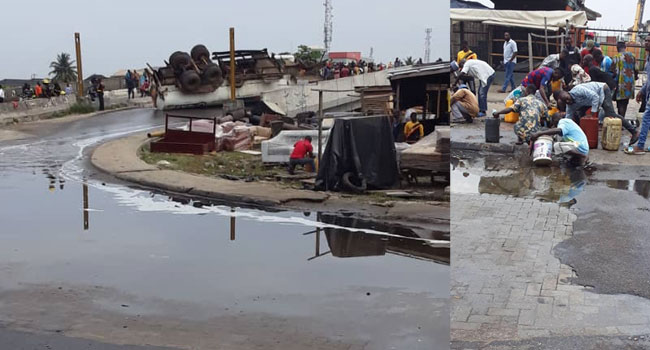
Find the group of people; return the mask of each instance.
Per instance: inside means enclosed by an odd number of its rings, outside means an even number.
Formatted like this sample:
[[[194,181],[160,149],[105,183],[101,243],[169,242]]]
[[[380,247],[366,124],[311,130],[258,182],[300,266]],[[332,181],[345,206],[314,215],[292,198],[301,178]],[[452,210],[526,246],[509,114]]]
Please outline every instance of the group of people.
[[[541,135],[562,135],[563,141],[555,144],[555,152],[569,155],[578,164],[584,164],[587,160],[589,149],[586,136],[579,126],[580,117],[588,116],[597,117],[601,124],[606,116],[621,119],[623,128],[630,133],[629,149],[625,153],[644,154],[645,141],[650,125],[650,112],[646,113],[640,131],[625,118],[629,100],[635,96],[636,66],[634,55],[626,51],[625,42],[617,43],[618,52],[613,58],[604,55],[592,32],[588,34],[581,48],[574,47],[569,36],[560,53],[547,56],[538,68],[529,73],[517,87],[514,81],[513,74],[517,53],[517,46],[508,33],[504,33],[503,62],[505,73],[504,83],[499,92],[509,92],[508,100],[515,101],[512,105],[494,113],[494,117],[513,112],[519,113],[519,119],[513,127],[519,143],[533,143]],[[451,97],[452,120],[472,122],[472,118],[485,116],[487,108],[487,92],[494,78],[494,68],[482,61],[463,42],[462,49],[458,54],[456,62],[452,62],[452,71],[459,71],[456,82],[457,90]],[[650,88],[645,86],[635,98],[644,105],[649,95]],[[479,80],[478,100],[474,95],[466,81],[475,79]],[[650,50],[650,37],[645,42],[646,50]],[[646,71],[650,70],[650,66],[646,60]],[[542,132],[544,125],[550,129]]]
[[[376,64],[373,62],[367,62],[363,59],[358,62],[352,61],[348,63],[328,61],[321,70],[321,74],[322,78],[327,80],[348,77],[354,75],[358,75],[370,72],[380,71],[386,69],[385,65],[381,64]]]
[[[102,111],[105,109],[104,102],[104,93],[105,87],[103,83],[101,78],[94,77],[90,79],[91,85],[88,89],[88,94],[90,98],[93,102],[98,99],[99,106],[99,110]]]
[[[135,98],[135,91],[138,90],[140,94],[140,97],[145,97],[149,92],[149,86],[150,84],[146,69],[143,74],[139,74],[136,70],[127,70],[125,77],[125,82],[127,89],[128,96],[126,97],[129,99]]]
[[[66,83],[65,88],[62,88],[58,81],[53,82],[48,79],[43,79],[42,81],[38,81],[33,89],[29,83],[24,83],[21,89],[21,98],[25,99],[36,98],[49,98],[57,96],[69,94],[73,94],[73,90],[70,83]]]

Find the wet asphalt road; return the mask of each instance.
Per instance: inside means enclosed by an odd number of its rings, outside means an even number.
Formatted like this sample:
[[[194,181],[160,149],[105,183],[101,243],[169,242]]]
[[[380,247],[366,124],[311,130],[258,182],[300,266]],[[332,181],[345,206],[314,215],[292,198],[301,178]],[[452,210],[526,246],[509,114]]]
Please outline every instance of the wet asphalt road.
[[[67,339],[52,337],[51,341],[62,349],[84,349],[85,343],[74,340],[90,334],[109,343],[117,341],[128,344],[182,344],[202,349],[201,344],[219,345],[217,339],[229,342],[233,349],[257,348],[300,348],[303,343],[330,349],[346,348],[347,344],[363,345],[366,349],[403,348],[428,350],[449,344],[449,267],[435,261],[439,253],[415,237],[391,238],[341,229],[323,229],[317,239],[314,225],[320,225],[317,213],[269,212],[239,208],[200,206],[195,202],[120,185],[91,167],[86,156],[97,142],[163,125],[162,114],[149,110],[130,110],[93,117],[19,125],[16,130],[33,136],[27,139],[0,142],[0,243],[0,328],[0,335],[16,344],[13,349],[39,349],[38,339],[11,330],[17,328],[38,333],[60,328]],[[124,349],[88,342],[100,349]],[[251,345],[237,347],[240,342]]]
[[[611,294],[631,294],[650,298],[650,231],[648,227],[650,220],[650,183],[646,181],[608,180],[593,180],[577,198],[576,209],[578,218],[574,225],[574,233],[573,237],[557,245],[554,251],[557,257],[565,264],[572,266],[576,270],[577,278],[574,282],[582,285],[593,286],[595,292]]]
[[[0,349],[5,350],[179,350],[179,349],[164,347],[139,346],[117,345],[113,345],[84,339],[72,338],[61,335],[36,334],[9,330],[0,328]]]

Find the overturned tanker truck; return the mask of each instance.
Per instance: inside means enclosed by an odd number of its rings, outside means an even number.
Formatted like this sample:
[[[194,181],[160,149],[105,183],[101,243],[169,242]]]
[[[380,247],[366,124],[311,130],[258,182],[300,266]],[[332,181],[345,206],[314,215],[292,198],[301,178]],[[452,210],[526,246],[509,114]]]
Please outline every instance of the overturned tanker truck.
[[[230,99],[230,83],[223,77],[228,77],[230,69],[230,51],[212,53],[212,57],[205,45],[195,45],[189,53],[178,51],[171,54],[165,66],[155,69],[149,66],[154,73],[152,83],[156,85],[157,97],[157,108],[165,110],[219,106]],[[262,92],[269,91],[288,86],[292,79],[284,73],[282,62],[269,55],[266,49],[260,50],[241,50],[235,51],[235,73],[236,99],[258,99]]]

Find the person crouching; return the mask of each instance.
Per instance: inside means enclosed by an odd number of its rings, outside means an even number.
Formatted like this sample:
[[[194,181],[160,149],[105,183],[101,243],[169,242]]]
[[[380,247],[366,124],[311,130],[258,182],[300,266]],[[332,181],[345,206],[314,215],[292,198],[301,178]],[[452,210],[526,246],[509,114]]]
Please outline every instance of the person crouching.
[[[313,152],[313,148],[311,143],[312,139],[311,136],[305,136],[304,139],[298,141],[294,144],[294,148],[290,156],[288,171],[290,175],[294,175],[294,170],[296,165],[302,165],[309,164],[311,167],[310,173],[315,170],[315,165]]]
[[[519,145],[524,142],[529,143],[531,135],[539,131],[541,124],[547,120],[548,116],[548,109],[544,102],[535,96],[536,88],[533,84],[529,84],[525,89],[523,96],[517,100],[512,106],[493,113],[493,117],[498,118],[502,114],[506,114],[512,112],[519,113],[519,119],[514,126],[514,132],[519,140],[515,143]]]
[[[583,166],[587,163],[588,159],[589,147],[587,137],[580,127],[574,121],[569,118],[564,118],[565,113],[561,112],[556,112],[551,119],[551,129],[535,133],[530,136],[530,141],[532,145],[540,136],[546,135],[550,136],[559,135],[562,137],[562,141],[554,142],[553,147],[555,155],[565,155],[569,157],[569,160],[572,165]]]

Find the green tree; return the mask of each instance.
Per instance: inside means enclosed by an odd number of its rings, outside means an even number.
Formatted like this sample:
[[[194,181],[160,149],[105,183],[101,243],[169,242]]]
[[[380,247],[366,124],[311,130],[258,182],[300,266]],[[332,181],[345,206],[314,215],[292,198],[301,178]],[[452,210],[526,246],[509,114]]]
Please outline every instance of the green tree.
[[[297,61],[301,62],[304,64],[314,64],[320,62],[323,55],[323,50],[313,49],[305,45],[298,45],[298,51],[294,55]]]
[[[407,65],[413,65],[415,63],[412,56],[409,56],[405,59],[404,64]]]
[[[62,53],[57,55],[56,60],[50,63],[50,67],[52,70],[49,74],[53,76],[53,81],[58,82],[62,82],[67,83],[74,82],[77,78],[77,74],[76,70],[73,66],[76,62],[70,60],[70,54],[66,53]]]

